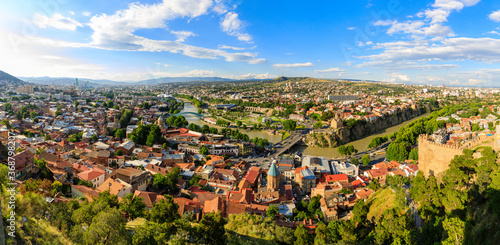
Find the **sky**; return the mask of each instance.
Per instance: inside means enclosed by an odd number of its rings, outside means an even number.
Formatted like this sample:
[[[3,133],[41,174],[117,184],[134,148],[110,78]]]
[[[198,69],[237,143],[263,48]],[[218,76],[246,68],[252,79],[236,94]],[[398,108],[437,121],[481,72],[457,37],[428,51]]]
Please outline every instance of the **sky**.
[[[240,79],[261,79],[282,76],[307,76],[319,78],[374,80],[385,82],[459,86],[500,87],[500,1],[470,0],[437,0],[433,1],[401,0],[358,0],[354,1],[326,0],[311,1],[253,0],[141,0],[137,1],[91,0],[82,1],[66,0],[18,0],[0,2],[0,70],[21,77],[72,77],[121,81],[135,81],[170,76],[201,76]]]

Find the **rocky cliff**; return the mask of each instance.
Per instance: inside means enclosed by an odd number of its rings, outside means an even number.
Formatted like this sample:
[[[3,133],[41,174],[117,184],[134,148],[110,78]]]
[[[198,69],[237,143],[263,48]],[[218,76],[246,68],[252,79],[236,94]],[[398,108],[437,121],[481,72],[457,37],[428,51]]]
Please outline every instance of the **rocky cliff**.
[[[407,109],[396,113],[393,115],[387,116],[380,118],[373,122],[367,122],[363,120],[359,120],[355,125],[346,126],[340,129],[334,130],[330,130],[312,133],[306,136],[305,142],[308,146],[331,147],[335,147],[370,135],[380,130],[395,126],[422,114],[420,110]]]

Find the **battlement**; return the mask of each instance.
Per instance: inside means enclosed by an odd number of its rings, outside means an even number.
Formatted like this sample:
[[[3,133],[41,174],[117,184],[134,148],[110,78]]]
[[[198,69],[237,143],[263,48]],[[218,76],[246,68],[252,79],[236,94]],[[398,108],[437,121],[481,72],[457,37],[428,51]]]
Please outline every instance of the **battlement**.
[[[463,150],[463,148],[455,145],[450,145],[433,142],[428,135],[422,134],[424,135],[419,135],[418,144],[419,142],[419,148],[421,144],[427,144],[439,147],[447,148],[452,149],[459,150]]]

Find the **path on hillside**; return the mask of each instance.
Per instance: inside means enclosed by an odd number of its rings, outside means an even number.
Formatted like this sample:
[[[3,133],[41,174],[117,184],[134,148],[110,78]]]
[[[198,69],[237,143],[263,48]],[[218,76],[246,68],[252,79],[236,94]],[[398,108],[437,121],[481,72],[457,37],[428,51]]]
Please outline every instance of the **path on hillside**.
[[[405,186],[405,191],[407,202],[411,211],[417,230],[417,233],[420,241],[420,231],[423,225],[423,223],[422,219],[419,215],[418,212],[417,203],[412,199],[410,194],[409,191],[409,187],[411,186]]]

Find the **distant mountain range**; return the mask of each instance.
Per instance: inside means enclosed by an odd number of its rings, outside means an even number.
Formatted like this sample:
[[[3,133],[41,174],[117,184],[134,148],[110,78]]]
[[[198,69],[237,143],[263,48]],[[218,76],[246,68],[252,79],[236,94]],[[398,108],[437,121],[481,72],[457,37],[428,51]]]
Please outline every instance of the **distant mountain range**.
[[[26,82],[5,72],[1,71],[0,72],[0,86],[17,85],[23,85],[27,84]]]
[[[99,86],[112,86],[135,85],[154,85],[166,83],[181,82],[201,81],[212,82],[217,82],[234,81],[234,79],[229,79],[218,77],[161,77],[163,78],[148,79],[135,82],[121,82],[103,79],[101,80],[82,78],[78,78],[79,84],[81,86],[88,86],[92,87]],[[65,77],[21,77],[26,81],[28,81],[36,84],[59,85],[74,85],[76,81],[75,78]]]

